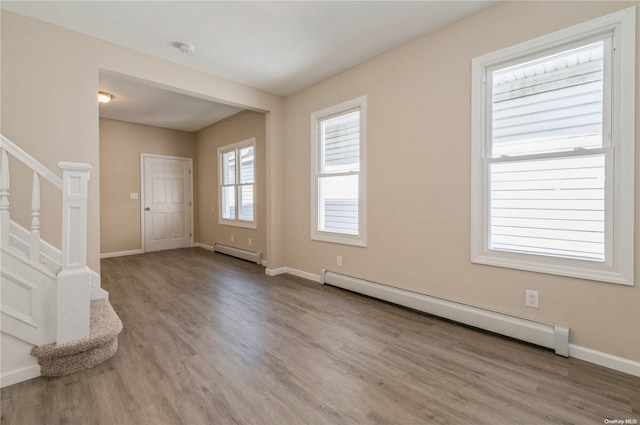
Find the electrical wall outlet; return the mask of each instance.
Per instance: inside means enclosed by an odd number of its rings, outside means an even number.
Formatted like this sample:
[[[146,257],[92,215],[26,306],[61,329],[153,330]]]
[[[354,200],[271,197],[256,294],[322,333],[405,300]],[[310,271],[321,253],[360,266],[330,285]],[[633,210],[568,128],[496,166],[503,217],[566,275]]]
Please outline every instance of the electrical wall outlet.
[[[539,295],[538,291],[528,290],[525,291],[526,299],[526,306],[534,308],[539,308]]]
[[[248,238],[248,245],[251,246],[252,244],[252,238]]]
[[[234,235],[230,235],[230,241],[233,242],[234,242]]]
[[[337,266],[341,266],[343,265],[343,261],[342,256],[337,256]]]

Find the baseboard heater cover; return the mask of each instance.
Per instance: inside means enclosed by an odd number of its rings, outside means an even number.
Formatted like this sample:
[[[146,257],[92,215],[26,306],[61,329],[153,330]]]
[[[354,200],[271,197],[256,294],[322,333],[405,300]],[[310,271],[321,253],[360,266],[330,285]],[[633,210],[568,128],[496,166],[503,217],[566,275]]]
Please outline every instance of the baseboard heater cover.
[[[220,244],[214,242],[213,247],[214,252],[218,252],[239,258],[256,263],[261,266],[263,257],[262,253],[255,252],[242,249]]]
[[[554,349],[556,354],[566,357],[569,355],[569,328],[562,325],[548,324],[493,311],[401,289],[378,283],[321,269],[320,280],[322,284],[327,284],[397,304],[454,321],[541,346]]]

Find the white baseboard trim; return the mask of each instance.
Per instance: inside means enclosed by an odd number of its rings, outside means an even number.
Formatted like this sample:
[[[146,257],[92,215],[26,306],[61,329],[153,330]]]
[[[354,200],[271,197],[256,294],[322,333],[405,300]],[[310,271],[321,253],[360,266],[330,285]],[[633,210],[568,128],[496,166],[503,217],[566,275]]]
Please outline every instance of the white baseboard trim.
[[[282,268],[273,269],[267,268],[264,273],[270,276],[274,276],[282,274],[289,274],[309,280],[319,283],[321,283],[320,276],[312,273],[306,272],[300,270],[287,267],[280,267]]]
[[[91,269],[89,269],[90,279],[92,286],[101,287],[101,277],[98,273]]]
[[[18,383],[41,376],[41,370],[39,365],[35,365],[14,371],[9,372],[5,374],[0,377],[1,385],[2,388]]]
[[[287,267],[287,269],[286,273],[309,280],[319,283],[321,282],[320,275],[318,275]]]
[[[265,274],[269,276],[276,276],[282,274],[287,273],[287,267],[283,267],[275,269],[272,269],[267,267],[265,270]]]
[[[584,347],[571,344],[569,344],[569,356],[621,372],[640,377],[640,362],[635,361]]]
[[[130,250],[114,252],[106,253],[101,253],[100,256],[101,259],[116,257],[133,255],[144,254],[144,251],[141,249],[136,249],[134,250]]]
[[[197,242],[193,245],[196,247],[199,247],[207,250],[212,251],[214,250],[212,245],[208,245],[203,243]]]

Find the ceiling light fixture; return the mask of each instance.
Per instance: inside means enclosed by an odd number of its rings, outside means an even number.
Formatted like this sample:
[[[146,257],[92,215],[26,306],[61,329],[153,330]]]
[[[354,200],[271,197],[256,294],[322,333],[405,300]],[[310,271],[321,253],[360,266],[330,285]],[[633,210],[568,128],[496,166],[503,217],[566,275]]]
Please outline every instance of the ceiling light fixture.
[[[99,91],[98,94],[98,102],[101,103],[107,103],[111,101],[115,96],[106,92]]]
[[[183,43],[175,43],[175,45],[182,53],[186,55],[190,55],[194,53],[195,49],[194,45]]]

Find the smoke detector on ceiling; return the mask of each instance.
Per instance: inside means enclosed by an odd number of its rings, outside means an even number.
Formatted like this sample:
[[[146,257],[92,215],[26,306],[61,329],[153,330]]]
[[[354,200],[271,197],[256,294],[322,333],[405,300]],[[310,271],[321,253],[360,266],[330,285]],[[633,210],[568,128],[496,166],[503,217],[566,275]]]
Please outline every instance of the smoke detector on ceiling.
[[[193,45],[185,43],[176,43],[174,44],[183,54],[188,55],[194,54],[195,48]]]

